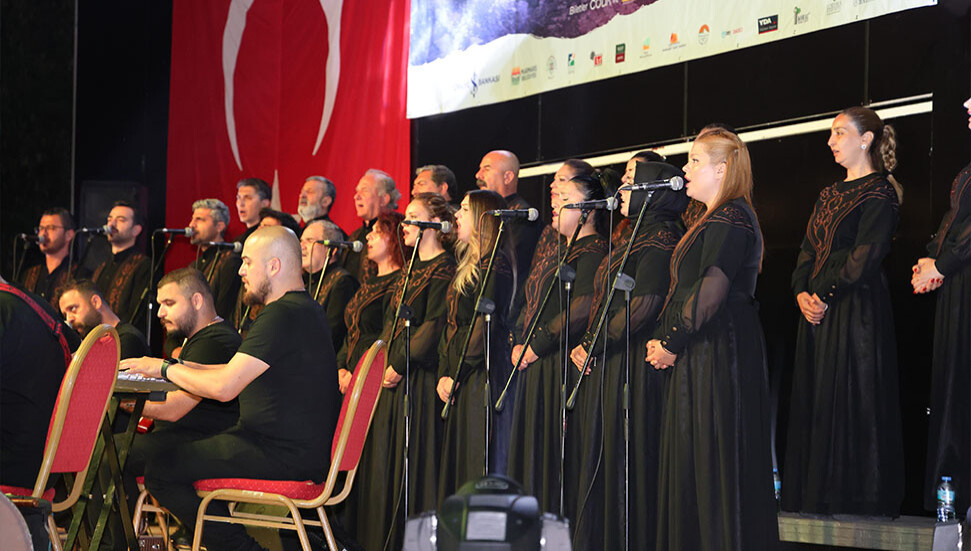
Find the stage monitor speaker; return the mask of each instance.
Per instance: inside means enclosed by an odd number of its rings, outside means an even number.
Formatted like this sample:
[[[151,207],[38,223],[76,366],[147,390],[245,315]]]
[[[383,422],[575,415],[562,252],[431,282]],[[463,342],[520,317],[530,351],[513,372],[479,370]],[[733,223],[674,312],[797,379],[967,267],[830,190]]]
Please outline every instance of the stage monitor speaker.
[[[568,522],[550,514],[541,514],[536,497],[524,495],[520,486],[510,479],[499,475],[490,475],[481,479],[467,483],[454,495],[445,500],[439,513],[429,512],[407,521],[403,549],[407,551],[512,551],[571,550]]]

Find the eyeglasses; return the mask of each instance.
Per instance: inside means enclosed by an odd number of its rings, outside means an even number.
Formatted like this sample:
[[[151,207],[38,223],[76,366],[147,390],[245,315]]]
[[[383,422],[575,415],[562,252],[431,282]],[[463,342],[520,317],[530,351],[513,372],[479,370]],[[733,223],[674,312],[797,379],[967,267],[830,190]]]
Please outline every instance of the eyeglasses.
[[[35,227],[33,231],[38,234],[42,232],[51,232],[58,229],[64,229],[64,226],[49,225],[47,226],[43,226]]]

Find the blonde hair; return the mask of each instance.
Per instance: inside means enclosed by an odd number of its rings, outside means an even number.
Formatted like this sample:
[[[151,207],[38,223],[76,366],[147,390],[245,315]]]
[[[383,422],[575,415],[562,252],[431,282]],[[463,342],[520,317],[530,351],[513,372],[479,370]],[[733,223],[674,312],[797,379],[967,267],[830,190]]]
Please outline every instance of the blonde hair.
[[[458,264],[453,282],[453,286],[459,293],[466,294],[470,292],[478,282],[480,277],[479,263],[484,253],[491,250],[495,245],[500,223],[499,219],[493,216],[483,216],[487,211],[507,208],[507,204],[504,198],[496,192],[485,190],[474,190],[465,195],[468,199],[470,215],[473,225],[471,236],[468,243],[460,241],[456,242],[456,252],[458,259]],[[500,247],[500,252],[506,255],[510,260],[515,278],[515,260],[507,239]]]

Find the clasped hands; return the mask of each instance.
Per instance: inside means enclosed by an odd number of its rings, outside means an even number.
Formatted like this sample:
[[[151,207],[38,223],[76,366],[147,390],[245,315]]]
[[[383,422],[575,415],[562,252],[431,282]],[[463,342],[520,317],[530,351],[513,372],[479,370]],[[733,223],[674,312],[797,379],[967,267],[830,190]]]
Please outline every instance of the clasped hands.
[[[914,294],[921,294],[933,291],[940,287],[943,283],[944,276],[940,273],[936,267],[936,261],[932,258],[921,258],[912,269],[913,273],[911,282],[914,289]]]
[[[805,291],[798,294],[796,298],[801,312],[808,322],[813,325],[818,325],[822,320],[828,307],[826,303],[819,298],[817,294],[813,293],[812,295]]]
[[[666,350],[658,339],[651,339],[646,346],[647,354],[645,361],[653,365],[655,369],[662,370],[672,367],[678,356]]]

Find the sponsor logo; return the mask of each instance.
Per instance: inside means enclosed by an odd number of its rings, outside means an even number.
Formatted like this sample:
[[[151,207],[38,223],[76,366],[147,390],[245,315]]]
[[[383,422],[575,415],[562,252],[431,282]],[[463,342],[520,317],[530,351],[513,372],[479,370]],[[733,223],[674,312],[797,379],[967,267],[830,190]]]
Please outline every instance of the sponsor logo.
[[[842,7],[842,3],[841,0],[834,0],[826,5],[826,16],[833,15],[840,12]]]
[[[498,74],[482,77],[479,76],[474,72],[471,77],[469,84],[469,91],[472,96],[475,97],[480,87],[487,85],[495,84],[499,82],[500,78]]]
[[[803,24],[808,22],[809,16],[810,14],[802,12],[801,8],[795,7],[793,11],[794,13],[794,25],[798,25]]]
[[[598,53],[594,51],[590,51],[590,58],[593,62],[594,66],[601,66],[603,63],[603,53]]]
[[[737,35],[742,33],[744,28],[742,27],[736,27],[738,28],[727,30],[721,31],[721,37],[726,38]]]
[[[853,0],[853,6],[856,7],[864,5],[874,1],[875,0]]]
[[[672,32],[669,37],[668,45],[663,48],[663,51],[668,51],[680,48],[685,46],[685,44],[681,42],[679,36],[676,32]]]
[[[567,65],[568,73],[574,73],[575,69],[575,65],[576,59],[574,53],[567,53]]]
[[[759,18],[758,21],[758,33],[762,34],[778,30],[778,14],[770,16]]]
[[[546,65],[547,72],[548,76],[548,79],[553,79],[555,74],[556,67],[555,56],[551,55],[548,59]]]
[[[518,85],[520,81],[520,77],[521,73],[520,68],[517,66],[512,69],[511,77],[511,81],[512,85]]]
[[[698,32],[698,41],[701,46],[707,44],[710,34],[710,29],[707,24],[703,24],[700,28]]]
[[[640,57],[643,58],[651,56],[651,40],[649,36],[643,40]]]
[[[626,49],[626,43],[615,44],[615,63],[621,63],[625,61],[626,53],[625,55]]]
[[[525,67],[521,68],[520,75],[521,73],[521,79],[523,82],[534,79],[538,76],[538,65],[531,65],[533,66]]]

